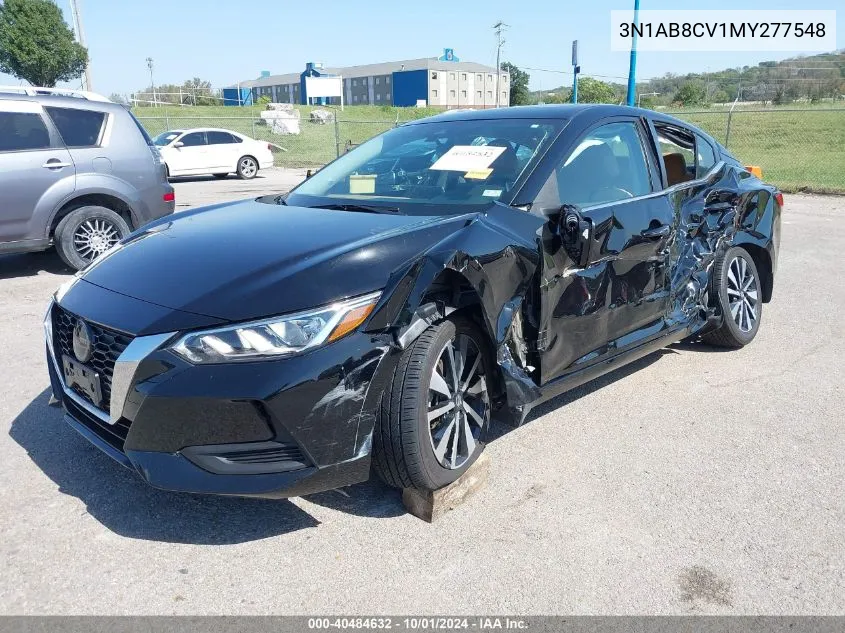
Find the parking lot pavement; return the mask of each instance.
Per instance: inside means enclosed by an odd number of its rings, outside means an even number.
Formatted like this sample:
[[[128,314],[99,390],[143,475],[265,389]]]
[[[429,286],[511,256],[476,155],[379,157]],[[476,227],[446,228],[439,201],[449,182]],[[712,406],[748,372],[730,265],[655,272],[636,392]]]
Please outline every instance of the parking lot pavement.
[[[96,450],[63,423],[59,409],[49,407],[41,321],[49,296],[67,276],[54,254],[0,256],[0,375],[4,392],[0,402],[0,487],[3,491],[0,547],[5,570],[0,577],[0,613],[154,614],[471,613],[845,614],[845,440],[843,434],[843,346],[845,197],[789,196],[786,201],[780,264],[773,302],[765,306],[761,332],[752,345],[740,351],[723,351],[695,344],[677,344],[542,406],[524,426],[504,434],[487,446],[492,463],[489,487],[432,526],[404,513],[399,494],[373,483],[288,501],[204,497],[158,492]],[[230,181],[177,184],[179,199],[205,202],[230,193],[255,195],[254,189],[229,192]]]
[[[185,177],[172,178],[171,183],[175,188],[177,211],[199,206],[271,194],[287,192],[305,178],[306,169],[271,168],[259,171],[257,176],[251,180],[242,180],[233,174],[224,179],[218,179],[211,176]]]

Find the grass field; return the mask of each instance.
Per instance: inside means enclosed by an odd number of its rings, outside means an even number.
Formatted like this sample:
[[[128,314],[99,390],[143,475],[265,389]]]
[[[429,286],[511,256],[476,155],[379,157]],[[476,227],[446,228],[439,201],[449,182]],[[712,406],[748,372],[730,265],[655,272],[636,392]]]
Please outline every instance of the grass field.
[[[845,110],[828,107],[774,108],[751,110],[738,108],[733,114],[727,147],[744,163],[761,166],[765,179],[788,191],[804,191],[845,193]],[[159,108],[138,108],[133,111],[152,136],[171,128],[216,127],[226,128],[277,144],[288,151],[277,152],[276,164],[280,166],[305,167],[321,166],[336,157],[335,125],[310,123],[310,106],[296,106],[301,115],[301,133],[297,135],[276,135],[260,121],[261,107],[234,107],[212,106],[186,107],[170,106]],[[432,108],[396,108],[385,106],[347,106],[343,112],[338,111],[337,135],[342,149],[347,142],[357,144],[400,123],[441,112]],[[702,128],[725,144],[729,112],[715,109],[703,111],[677,111],[671,113]]]

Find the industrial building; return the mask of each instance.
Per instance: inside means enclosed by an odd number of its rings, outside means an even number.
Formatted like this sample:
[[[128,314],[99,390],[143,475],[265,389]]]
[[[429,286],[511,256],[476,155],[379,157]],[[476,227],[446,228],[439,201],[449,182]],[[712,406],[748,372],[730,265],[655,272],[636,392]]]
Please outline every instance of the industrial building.
[[[380,105],[407,106],[425,105],[447,109],[464,107],[487,108],[509,105],[510,85],[508,72],[497,72],[496,68],[472,62],[460,62],[451,49],[445,49],[443,56],[338,68],[330,68],[314,62],[307,63],[304,72],[278,75],[263,74],[259,79],[243,81],[223,92],[227,104],[242,105],[247,101],[254,102],[266,95],[274,102],[301,104],[341,105],[341,97],[318,97],[309,99],[305,77],[342,77],[343,102],[348,105]]]

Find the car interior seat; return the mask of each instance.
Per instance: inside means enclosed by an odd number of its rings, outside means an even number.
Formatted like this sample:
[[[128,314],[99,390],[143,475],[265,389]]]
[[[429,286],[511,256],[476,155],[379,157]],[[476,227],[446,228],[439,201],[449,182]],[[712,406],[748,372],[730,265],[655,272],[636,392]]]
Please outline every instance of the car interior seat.
[[[668,187],[684,182],[692,180],[692,176],[687,170],[686,162],[683,155],[679,153],[668,153],[663,156],[664,162],[666,169]]]

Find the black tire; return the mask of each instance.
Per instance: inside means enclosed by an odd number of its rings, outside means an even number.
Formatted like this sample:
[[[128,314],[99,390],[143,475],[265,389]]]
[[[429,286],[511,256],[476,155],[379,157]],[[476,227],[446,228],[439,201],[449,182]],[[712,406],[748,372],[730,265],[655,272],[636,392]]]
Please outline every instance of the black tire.
[[[73,269],[80,270],[131,232],[130,228],[122,217],[108,208],[96,206],[85,206],[74,210],[63,218],[58,224],[54,234],[54,241],[58,254],[64,263]],[[87,243],[81,240],[88,239]]]
[[[237,173],[240,178],[246,180],[253,179],[257,174],[259,170],[259,162],[252,156],[246,155],[238,159],[237,168]]]
[[[704,342],[721,347],[740,348],[748,344],[755,338],[761,322],[763,302],[760,276],[753,259],[747,251],[740,247],[732,247],[715,260],[711,276],[709,292],[717,300],[723,316],[722,323],[719,328],[706,334],[702,338]]]
[[[403,353],[381,398],[377,413],[373,439],[373,469],[386,484],[399,488],[415,488],[423,490],[436,490],[454,482],[473,464],[483,450],[490,424],[490,404],[489,389],[492,373],[492,361],[487,343],[475,324],[464,318],[450,318],[430,327]],[[460,391],[468,406],[477,412],[475,417],[469,415],[469,410],[454,403],[454,380],[448,387],[453,393],[452,397],[441,395],[431,387],[434,369],[449,375],[442,354],[447,354],[447,342],[467,343],[468,352],[460,371],[467,387]],[[429,422],[429,406],[435,411],[450,403],[453,411],[461,411],[463,417],[449,411]],[[447,448],[442,459],[452,464],[443,465],[435,453],[435,441]],[[464,433],[457,441],[454,434],[456,427]],[[465,429],[470,429],[472,451]],[[483,396],[471,394],[475,390],[483,391]],[[455,353],[460,357],[460,349],[456,348]]]
[[[218,179],[224,179],[228,177],[228,173],[216,173],[212,175]]]

